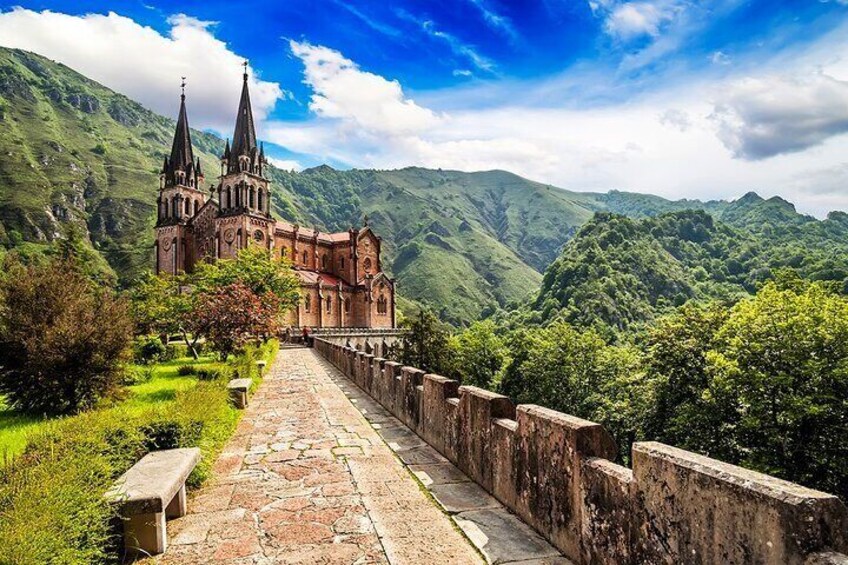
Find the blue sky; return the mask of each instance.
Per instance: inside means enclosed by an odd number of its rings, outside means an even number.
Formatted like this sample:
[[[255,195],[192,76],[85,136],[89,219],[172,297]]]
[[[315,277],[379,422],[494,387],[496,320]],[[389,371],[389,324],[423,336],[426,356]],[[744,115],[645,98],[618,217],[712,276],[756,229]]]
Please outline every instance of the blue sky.
[[[848,207],[848,1],[623,0],[412,0],[384,2],[342,0],[272,1],[103,2],[86,0],[0,3],[0,44],[33,50],[60,61],[162,113],[174,115],[180,75],[188,76],[189,116],[194,126],[229,134],[239,83],[239,61],[248,58],[261,135],[280,165],[298,168],[326,162],[342,167],[395,167],[414,165],[472,170],[503,168],[537,180],[576,190],[624,189],[674,197],[729,198],[750,190],[787,196],[801,209],[821,216],[827,209]]]

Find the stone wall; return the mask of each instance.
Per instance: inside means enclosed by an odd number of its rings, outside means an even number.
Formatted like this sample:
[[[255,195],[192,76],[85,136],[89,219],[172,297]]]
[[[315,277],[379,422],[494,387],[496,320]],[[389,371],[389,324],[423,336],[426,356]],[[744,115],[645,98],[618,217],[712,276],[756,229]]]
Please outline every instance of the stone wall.
[[[317,351],[405,424],[577,563],[620,564],[667,563],[848,564],[848,539],[848,510],[837,497],[655,442],[634,443],[632,470],[612,462],[616,449],[613,440],[601,425],[537,406],[513,404],[507,397],[408,367],[319,338],[314,342]]]

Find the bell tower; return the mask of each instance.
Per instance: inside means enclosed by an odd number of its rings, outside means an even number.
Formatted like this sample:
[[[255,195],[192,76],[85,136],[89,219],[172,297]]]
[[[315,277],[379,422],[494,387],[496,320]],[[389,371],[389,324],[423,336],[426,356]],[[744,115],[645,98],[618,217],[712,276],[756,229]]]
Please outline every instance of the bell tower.
[[[157,220],[155,231],[156,274],[165,273],[176,274],[190,269],[192,265],[187,262],[187,254],[190,244],[188,240],[189,222],[206,201],[206,195],[201,189],[204,179],[199,160],[194,159],[185,101],[185,77],[183,77],[180,108],[170,155],[164,159],[163,167],[160,174],[159,194],[157,200]]]
[[[216,258],[234,258],[239,250],[251,244],[261,245],[269,250],[273,245],[274,221],[270,212],[270,184],[264,173],[265,163],[264,148],[257,143],[248,86],[247,61],[244,65],[243,83],[232,142],[227,141],[224,153],[221,158],[221,174],[216,188],[220,212],[216,220]]]

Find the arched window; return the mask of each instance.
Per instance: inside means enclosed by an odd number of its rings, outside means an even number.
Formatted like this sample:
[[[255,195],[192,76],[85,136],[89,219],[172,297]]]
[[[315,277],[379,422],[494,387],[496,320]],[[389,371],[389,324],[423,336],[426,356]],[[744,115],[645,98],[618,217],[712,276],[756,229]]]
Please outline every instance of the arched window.
[[[328,258],[326,254],[325,254],[323,255],[322,256],[322,269],[326,271],[328,268]]]
[[[258,193],[257,206],[259,211],[263,211],[264,207],[264,192],[262,188],[259,188]]]
[[[325,300],[326,308],[326,313],[330,313],[332,309],[332,301],[330,295],[328,295]]]
[[[387,311],[387,301],[385,297],[386,296],[381,295],[378,299],[377,304],[377,310],[378,314],[385,314]]]
[[[172,217],[176,217],[175,218],[179,216],[179,205],[177,197],[175,196],[172,200]]]
[[[196,200],[194,202],[194,215],[198,215],[197,214],[199,210],[199,202],[200,201]]]
[[[184,208],[186,217],[191,215],[191,203],[189,199],[185,199],[185,204]]]
[[[281,247],[281,252],[280,256],[283,258],[287,257],[287,248],[283,247],[282,249]]]
[[[308,259],[308,255],[306,250],[305,249],[302,253],[302,262],[305,266],[307,263]]]
[[[226,207],[231,209],[232,205],[232,195],[231,188],[228,186],[226,189]]]
[[[345,267],[345,259],[346,258],[342,257],[340,259],[340,268],[343,270]]]
[[[366,258],[363,263],[364,269],[366,274],[370,274],[372,266],[372,262],[370,258]]]
[[[308,293],[305,297],[304,304],[305,312],[309,313],[311,310],[311,299],[309,294]]]
[[[255,190],[253,186],[252,185],[249,189],[249,205],[250,209],[255,207]]]

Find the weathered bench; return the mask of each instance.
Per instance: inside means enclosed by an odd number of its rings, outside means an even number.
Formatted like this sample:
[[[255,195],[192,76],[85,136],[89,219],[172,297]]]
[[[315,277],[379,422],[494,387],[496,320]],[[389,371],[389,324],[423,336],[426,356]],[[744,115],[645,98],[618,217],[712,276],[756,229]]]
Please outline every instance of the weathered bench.
[[[180,517],[186,515],[186,496],[185,481],[199,461],[201,456],[199,448],[181,448],[151,452],[147,454],[117,480],[115,484],[106,494],[106,498],[117,506],[117,511],[123,522],[124,546],[128,554],[161,554],[167,549],[166,518]]]
[[[242,409],[246,408],[248,404],[248,392],[252,383],[251,379],[245,378],[231,380],[227,385],[230,395],[230,397],[237,408]]]

